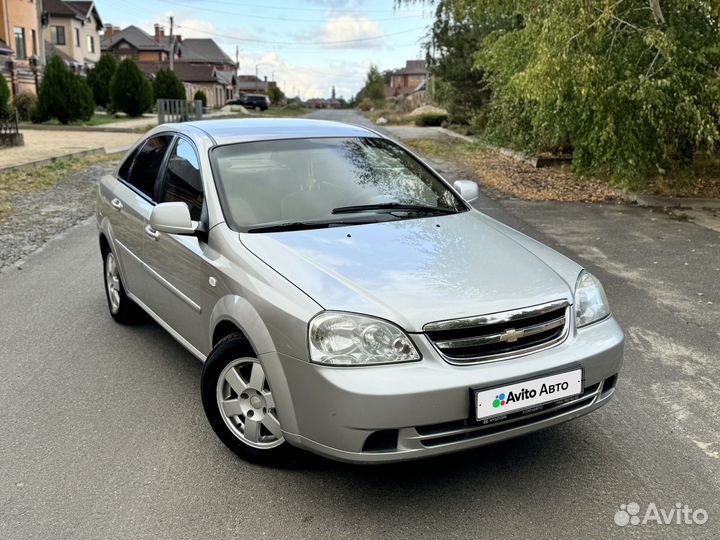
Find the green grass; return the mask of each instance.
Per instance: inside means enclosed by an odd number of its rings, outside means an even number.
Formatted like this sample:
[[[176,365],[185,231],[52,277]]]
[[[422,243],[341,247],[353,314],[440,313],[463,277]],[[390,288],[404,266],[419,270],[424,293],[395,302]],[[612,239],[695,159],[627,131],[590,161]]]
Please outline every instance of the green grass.
[[[79,171],[93,164],[108,161],[119,160],[120,154],[112,154],[65,160],[59,160],[52,164],[44,167],[21,169],[0,174],[0,223],[12,212],[11,200],[14,196],[29,193],[44,191],[64,179],[66,175]]]
[[[111,123],[132,120],[133,118],[124,115],[118,116],[109,114],[107,115],[94,115],[89,121],[77,121],[71,122],[67,125],[74,126],[99,126]],[[51,119],[39,125],[49,125],[58,126],[62,125],[57,119]],[[24,121],[20,124],[30,124],[32,122]]]

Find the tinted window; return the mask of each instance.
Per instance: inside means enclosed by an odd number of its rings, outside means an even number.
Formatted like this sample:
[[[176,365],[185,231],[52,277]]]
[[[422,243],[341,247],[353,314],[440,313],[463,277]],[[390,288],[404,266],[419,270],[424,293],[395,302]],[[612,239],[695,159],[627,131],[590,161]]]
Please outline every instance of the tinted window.
[[[128,156],[121,166],[118,172],[118,177],[124,180],[128,180],[131,167],[136,155],[138,154],[139,146]]]
[[[137,154],[133,162],[129,177],[127,181],[143,193],[152,199],[154,198],[154,189],[156,180],[165,155],[169,145],[172,140],[172,136],[168,135],[161,135],[150,139],[144,144]]]
[[[159,202],[184,202],[188,205],[192,219],[198,221],[201,214],[204,198],[198,157],[192,145],[180,137],[170,156],[164,178],[163,191]]]

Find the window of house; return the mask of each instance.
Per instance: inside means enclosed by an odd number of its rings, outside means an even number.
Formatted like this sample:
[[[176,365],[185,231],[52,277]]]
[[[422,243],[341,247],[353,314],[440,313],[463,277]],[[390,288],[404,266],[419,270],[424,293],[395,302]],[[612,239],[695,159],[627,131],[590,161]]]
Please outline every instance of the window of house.
[[[25,33],[24,29],[19,27],[14,27],[15,43],[15,51],[17,59],[27,59],[27,52],[25,38]]]
[[[31,41],[32,53],[33,55],[37,55],[37,39],[36,30],[32,28],[31,33]]]
[[[88,50],[91,54],[95,52],[95,46],[94,37],[92,36],[87,36],[87,44]]]
[[[51,43],[55,45],[66,45],[65,32],[65,28],[62,26],[51,26]]]
[[[154,194],[157,177],[165,155],[173,137],[169,135],[162,135],[148,139],[138,152],[133,162],[127,181],[138,190],[143,193],[149,198],[154,200]]]
[[[75,46],[79,47],[80,45],[80,33],[78,28],[76,28],[74,29],[75,37]]]
[[[169,158],[163,181],[162,193],[160,195],[160,202],[185,202],[190,210],[191,219],[196,221],[200,220],[204,198],[199,161],[198,157],[193,146],[186,139],[179,138]]]

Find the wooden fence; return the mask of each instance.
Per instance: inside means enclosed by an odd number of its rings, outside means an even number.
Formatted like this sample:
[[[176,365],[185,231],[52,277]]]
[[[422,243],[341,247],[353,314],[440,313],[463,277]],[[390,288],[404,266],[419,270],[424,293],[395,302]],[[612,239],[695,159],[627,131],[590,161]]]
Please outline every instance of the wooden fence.
[[[202,119],[202,113],[203,109],[201,100],[190,101],[166,99],[157,99],[158,124],[183,122]]]

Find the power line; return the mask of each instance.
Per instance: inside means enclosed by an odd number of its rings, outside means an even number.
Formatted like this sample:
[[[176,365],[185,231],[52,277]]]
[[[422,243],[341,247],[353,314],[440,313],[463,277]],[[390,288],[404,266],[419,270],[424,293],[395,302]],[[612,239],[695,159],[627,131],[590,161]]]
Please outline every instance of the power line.
[[[265,40],[249,38],[242,38],[232,35],[216,33],[185,25],[177,25],[178,28],[184,28],[188,30],[194,31],[221,38],[237,41],[273,45],[291,45],[295,46],[306,45],[327,45],[353,43],[370,41],[418,31],[426,28],[425,26],[417,27],[410,29],[393,33],[381,34],[372,37],[343,40],[313,41],[281,41]]]
[[[211,8],[203,7],[201,11],[206,12],[230,15],[234,15],[249,19],[253,19],[291,22],[296,23],[325,23],[332,19],[333,15],[329,14],[325,19],[299,19],[295,18],[289,19],[279,19],[273,16],[252,15],[241,12],[215,9]],[[394,17],[377,19],[373,18],[371,22],[379,22],[394,21],[408,19],[415,19],[423,15],[404,15]],[[175,0],[157,0],[166,4],[190,8],[197,8],[197,5],[179,2]],[[337,18],[344,16],[339,14],[334,17]],[[356,16],[360,14],[353,14]]]
[[[335,8],[314,8],[298,6],[294,5],[290,6],[278,6],[266,4],[256,4],[240,3],[233,1],[207,0],[207,3],[213,4],[228,5],[239,7],[255,8],[264,10],[271,9],[279,10],[285,12],[302,11],[328,13],[329,12],[339,14],[356,14],[360,11],[366,13],[395,13],[398,11],[394,8],[386,9],[370,9],[360,8],[356,10],[339,10]],[[206,3],[198,0],[194,4]]]

